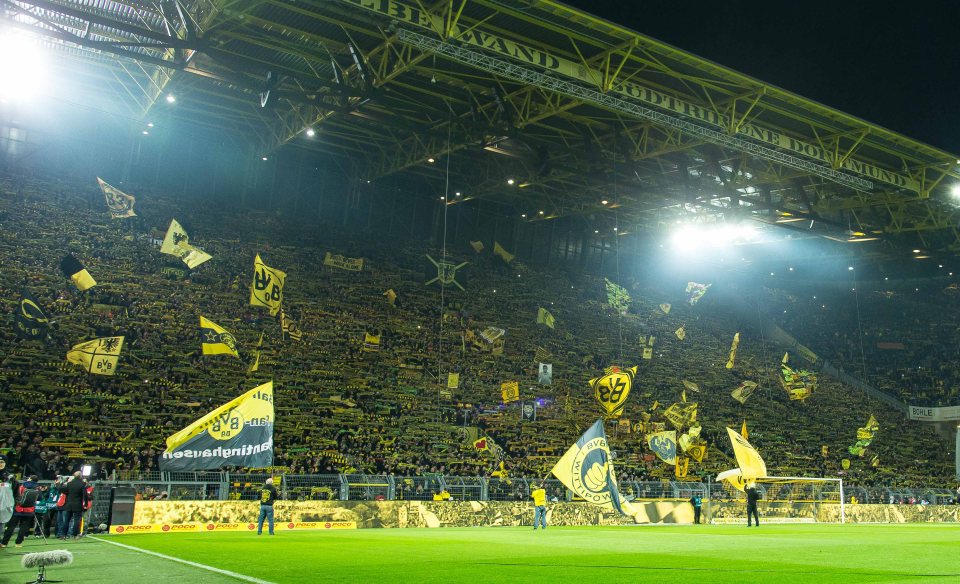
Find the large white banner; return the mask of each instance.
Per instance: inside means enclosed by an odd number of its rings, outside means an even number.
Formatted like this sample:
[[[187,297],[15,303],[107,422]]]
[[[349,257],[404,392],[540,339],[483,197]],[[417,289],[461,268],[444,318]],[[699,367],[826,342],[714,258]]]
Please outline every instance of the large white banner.
[[[936,407],[916,406],[910,405],[908,413],[909,419],[914,420],[933,422],[954,421],[960,420],[960,406],[942,407]]]

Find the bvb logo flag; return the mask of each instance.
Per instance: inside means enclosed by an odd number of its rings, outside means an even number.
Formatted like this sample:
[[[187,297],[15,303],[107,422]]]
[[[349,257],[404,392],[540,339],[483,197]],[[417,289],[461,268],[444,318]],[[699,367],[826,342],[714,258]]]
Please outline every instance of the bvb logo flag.
[[[653,434],[648,437],[648,446],[659,458],[668,464],[673,465],[677,463],[677,450],[676,431],[665,431]]]
[[[686,335],[685,326],[680,326],[675,332],[676,337],[680,340],[682,341],[684,340]]]
[[[457,271],[469,264],[469,262],[462,262],[458,264],[444,260],[436,260],[426,253],[426,257],[428,261],[425,285],[439,283],[443,286],[453,285],[465,292],[464,286],[457,280]],[[435,274],[432,270],[435,269]]]
[[[517,381],[508,381],[501,384],[502,401],[504,404],[519,401],[519,386]]]
[[[124,340],[123,336],[101,338],[75,345],[67,354],[67,361],[82,366],[89,373],[101,375],[114,375],[116,369],[119,356]]]
[[[78,289],[82,292],[97,285],[94,279],[79,260],[72,255],[68,254],[62,258],[60,265],[61,269],[65,276],[72,280]]]
[[[695,443],[690,445],[686,451],[688,455],[699,463],[702,461],[706,454],[707,449],[707,445],[704,443]]]
[[[607,510],[627,515],[629,510],[629,505],[620,495],[603,426],[603,420],[599,419],[576,441],[557,463],[550,472],[577,496],[592,504]]]
[[[742,404],[756,391],[758,384],[751,381],[743,381],[731,392],[731,396]]]
[[[189,244],[189,237],[181,225],[174,219],[172,219],[162,243],[160,251],[165,254],[174,256],[180,259],[191,269],[192,269],[213,258],[212,256],[200,249]]]
[[[302,339],[303,333],[294,320],[288,316],[281,306],[280,314],[281,331],[283,335],[289,336],[290,339],[297,341],[301,341]]]
[[[202,354],[206,355],[229,354],[239,358],[236,341],[234,336],[223,328],[200,315],[200,333],[202,348]]]
[[[622,413],[634,379],[637,371],[637,366],[625,369],[613,368],[610,372],[598,378],[590,380],[590,384],[594,391],[596,398],[607,418],[619,417]]]
[[[133,209],[136,200],[134,196],[129,195],[110,185],[98,177],[97,178],[98,183],[105,197],[106,204],[113,219],[137,216]]]
[[[49,320],[27,289],[22,290],[22,299],[15,316],[15,332],[20,338],[37,340],[46,338]]]
[[[255,271],[251,287],[250,306],[268,307],[271,316],[275,316],[280,309],[283,288],[286,276],[285,272],[268,266],[261,261],[260,254],[256,254],[254,267]]]
[[[737,462],[742,475],[748,482],[758,478],[762,478],[767,476],[767,470],[764,462],[756,449],[742,436],[734,430],[727,428]]]
[[[741,492],[745,491],[746,485],[748,481],[744,478],[740,468],[734,468],[720,473],[717,477],[717,482],[727,481],[732,486]]]
[[[257,387],[205,415],[180,431],[166,439],[166,449],[160,459],[160,470],[167,471],[213,470],[228,466],[251,468],[265,468],[273,465],[274,392],[272,381]]]

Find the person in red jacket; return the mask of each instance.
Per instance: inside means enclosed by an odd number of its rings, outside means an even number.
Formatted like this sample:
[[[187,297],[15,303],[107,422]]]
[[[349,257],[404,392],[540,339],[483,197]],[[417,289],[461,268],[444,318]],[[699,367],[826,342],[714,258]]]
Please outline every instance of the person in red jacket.
[[[19,526],[17,537],[15,541],[16,547],[21,547],[24,539],[32,530],[34,523],[36,503],[39,496],[39,486],[36,481],[38,476],[34,475],[22,483],[12,480],[12,488],[15,499],[14,513],[11,519],[6,525],[0,545],[0,549],[6,547],[13,534],[14,529]]]

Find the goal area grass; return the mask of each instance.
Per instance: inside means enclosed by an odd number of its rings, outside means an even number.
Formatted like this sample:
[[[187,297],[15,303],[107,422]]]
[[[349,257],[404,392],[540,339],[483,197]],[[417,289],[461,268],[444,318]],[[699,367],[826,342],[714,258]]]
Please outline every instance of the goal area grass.
[[[556,527],[535,531],[530,527],[411,529],[368,529],[337,531],[285,531],[273,536],[244,533],[155,534],[87,537],[75,542],[27,540],[22,548],[0,549],[0,583],[32,582],[37,572],[21,568],[19,554],[66,548],[76,556],[73,565],[48,568],[47,578],[73,582],[225,583],[230,582],[310,583],[317,582],[583,582],[674,582],[681,581],[745,583],[960,582],[960,567],[956,552],[960,543],[960,526],[949,524],[800,524],[766,524],[749,528],[744,525],[701,525],[598,527]]]

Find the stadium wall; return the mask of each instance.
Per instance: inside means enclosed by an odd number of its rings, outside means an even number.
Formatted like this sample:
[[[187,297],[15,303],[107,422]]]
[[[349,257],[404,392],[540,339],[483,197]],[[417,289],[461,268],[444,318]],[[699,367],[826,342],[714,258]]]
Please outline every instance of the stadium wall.
[[[274,507],[277,524],[307,524],[322,525],[329,523],[367,528],[523,526],[532,523],[533,511],[532,504],[525,502],[346,501],[278,501]],[[256,501],[142,501],[135,504],[133,525],[139,527],[127,532],[178,531],[183,529],[162,529],[163,526],[216,525],[234,525],[240,530],[257,521],[258,505]],[[604,512],[586,503],[556,503],[548,506],[548,524],[566,526],[692,523],[693,509],[687,501],[651,501],[632,504],[639,512],[635,518]],[[846,505],[846,521],[854,523],[960,523],[960,506],[884,505]],[[770,521],[785,520],[839,522],[840,506],[836,504],[786,503],[767,503],[761,510],[761,516]],[[743,502],[709,502],[705,503],[707,521],[730,522],[746,519]]]

